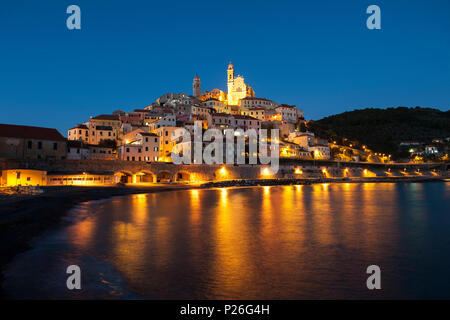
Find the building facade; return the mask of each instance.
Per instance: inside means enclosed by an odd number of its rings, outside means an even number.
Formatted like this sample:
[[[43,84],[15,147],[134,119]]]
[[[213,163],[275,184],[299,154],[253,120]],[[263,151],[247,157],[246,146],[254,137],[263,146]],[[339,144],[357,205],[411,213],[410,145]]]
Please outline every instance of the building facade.
[[[227,73],[227,88],[228,90],[227,101],[229,105],[239,105],[241,99],[248,97],[254,97],[255,93],[251,87],[245,83],[244,78],[240,76],[235,77],[233,65],[231,61],[228,66]]]
[[[67,140],[55,129],[49,128],[37,127],[14,125],[0,124],[0,158],[25,159],[61,160],[67,158]]]

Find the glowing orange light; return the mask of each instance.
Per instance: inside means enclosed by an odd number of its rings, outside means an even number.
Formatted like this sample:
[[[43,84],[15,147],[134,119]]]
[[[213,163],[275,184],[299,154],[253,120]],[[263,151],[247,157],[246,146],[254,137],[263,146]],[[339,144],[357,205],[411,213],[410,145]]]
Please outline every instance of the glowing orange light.
[[[263,176],[267,176],[271,174],[270,170],[268,168],[264,168],[262,171],[262,174]]]

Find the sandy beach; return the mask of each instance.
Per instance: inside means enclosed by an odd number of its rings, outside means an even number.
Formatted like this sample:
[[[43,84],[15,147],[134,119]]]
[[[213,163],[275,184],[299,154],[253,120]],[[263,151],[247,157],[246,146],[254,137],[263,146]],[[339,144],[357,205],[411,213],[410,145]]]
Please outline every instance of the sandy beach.
[[[242,186],[285,185],[319,183],[391,182],[416,182],[443,181],[443,177],[384,177],[380,178],[338,179],[299,179],[273,180],[226,181],[210,183],[201,185],[185,184],[164,184],[140,186],[119,185],[115,186],[79,187],[70,186],[52,187],[42,187],[44,193],[34,196],[12,196],[0,195],[0,264],[3,268],[18,254],[30,248],[30,241],[44,232],[60,226],[64,215],[78,203],[124,195],[163,192],[196,188],[208,188]],[[0,284],[4,275],[0,274]]]
[[[78,203],[131,194],[161,192],[194,188],[198,186],[190,185],[175,184],[173,185],[160,185],[140,187],[128,186],[94,187],[76,187],[72,186],[56,187],[42,187],[45,193],[35,196],[8,196],[0,195],[0,264],[2,268],[6,265],[18,254],[30,248],[29,244],[31,239],[39,235],[44,232],[60,226],[63,216]],[[0,272],[0,285],[4,275]]]

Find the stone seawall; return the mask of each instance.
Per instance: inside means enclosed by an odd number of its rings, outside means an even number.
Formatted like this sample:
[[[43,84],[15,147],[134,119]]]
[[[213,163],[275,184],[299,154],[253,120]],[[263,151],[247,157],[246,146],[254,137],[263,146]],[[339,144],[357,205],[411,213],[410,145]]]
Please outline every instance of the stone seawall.
[[[272,173],[269,165],[176,165],[168,163],[155,163],[135,162],[116,160],[61,160],[53,161],[31,160],[16,160],[0,159],[0,170],[15,169],[31,169],[44,170],[51,174],[87,173],[92,174],[100,173],[130,177],[126,182],[135,182],[135,176],[149,177],[144,181],[151,182],[159,181],[163,178],[168,181],[189,181],[193,182],[242,179],[269,179],[274,178],[283,179],[312,178],[373,177],[418,176],[447,176],[449,164],[389,164],[367,163],[348,163],[328,161],[295,161],[291,160],[281,161],[278,172]]]

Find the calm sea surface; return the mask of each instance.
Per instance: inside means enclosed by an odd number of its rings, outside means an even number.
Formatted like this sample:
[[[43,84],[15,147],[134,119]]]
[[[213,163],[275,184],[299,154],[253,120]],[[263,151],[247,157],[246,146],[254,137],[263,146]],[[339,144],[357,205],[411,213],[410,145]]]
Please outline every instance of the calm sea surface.
[[[450,298],[450,183],[321,184],[306,186],[284,186],[178,191],[144,195],[136,195],[83,204],[68,215],[68,225],[34,240],[34,248],[20,255],[6,269],[3,290],[11,298],[51,298],[74,299],[92,298],[163,299],[340,299],[407,298]],[[77,264],[81,269],[82,291],[70,291],[66,289],[66,267]],[[374,264],[381,267],[381,290],[369,291],[366,286],[366,267]]]

